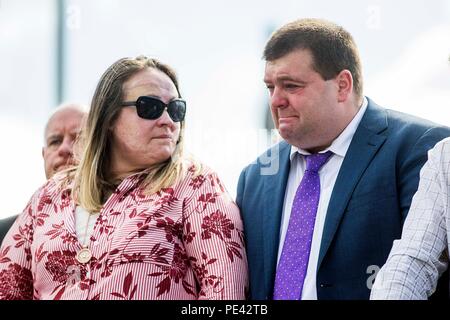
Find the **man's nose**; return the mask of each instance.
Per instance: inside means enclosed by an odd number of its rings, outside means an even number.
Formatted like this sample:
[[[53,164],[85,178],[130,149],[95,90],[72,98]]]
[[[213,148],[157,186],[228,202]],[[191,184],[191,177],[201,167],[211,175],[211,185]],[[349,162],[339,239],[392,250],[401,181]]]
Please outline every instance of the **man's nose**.
[[[71,139],[65,138],[61,144],[58,149],[58,154],[63,157],[67,157],[72,155],[73,145],[74,141]]]
[[[274,88],[270,97],[270,103],[271,107],[275,109],[280,108],[287,106],[287,101],[286,97],[284,93],[280,88],[274,87]]]

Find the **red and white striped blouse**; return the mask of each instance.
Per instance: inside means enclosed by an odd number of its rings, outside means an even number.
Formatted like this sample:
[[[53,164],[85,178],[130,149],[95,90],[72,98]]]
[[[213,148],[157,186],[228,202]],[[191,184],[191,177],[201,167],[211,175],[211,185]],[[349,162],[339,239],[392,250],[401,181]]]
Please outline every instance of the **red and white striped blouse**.
[[[76,260],[76,254],[82,247],[75,230],[75,205],[70,196],[70,188],[60,188],[61,174],[50,180],[36,192],[6,236],[0,249],[0,299],[196,299],[245,299],[248,289],[247,261],[244,245],[242,220],[238,209],[231,199],[215,173],[204,167],[202,174],[194,177],[192,167],[186,174],[184,179],[171,188],[164,189],[150,196],[145,195],[139,184],[143,175],[135,174],[125,179],[106,202],[101,210],[88,244],[93,256],[85,265]]]

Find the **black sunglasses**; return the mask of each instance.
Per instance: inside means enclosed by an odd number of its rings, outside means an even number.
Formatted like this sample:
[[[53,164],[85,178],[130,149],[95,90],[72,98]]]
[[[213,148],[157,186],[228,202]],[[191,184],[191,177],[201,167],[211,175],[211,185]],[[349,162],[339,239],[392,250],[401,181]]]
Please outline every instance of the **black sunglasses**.
[[[149,96],[141,96],[135,101],[131,101],[123,102],[121,106],[136,106],[138,116],[144,119],[154,120],[159,118],[163,113],[166,108],[169,115],[171,119],[175,122],[180,122],[184,120],[186,111],[186,101],[181,99],[175,99],[169,102],[169,104],[167,105],[157,97]]]

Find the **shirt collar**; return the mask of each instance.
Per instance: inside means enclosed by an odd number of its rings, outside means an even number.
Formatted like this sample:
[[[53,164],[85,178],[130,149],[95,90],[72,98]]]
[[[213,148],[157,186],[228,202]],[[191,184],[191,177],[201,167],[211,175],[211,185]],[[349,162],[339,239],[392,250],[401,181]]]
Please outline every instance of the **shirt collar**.
[[[330,151],[334,154],[344,158],[349,147],[354,134],[366,110],[368,105],[368,101],[366,97],[364,97],[363,102],[359,110],[352,120],[343,131],[332,143],[328,148],[319,153],[324,153]],[[290,157],[291,161],[297,153],[304,155],[310,155],[311,153],[307,151],[296,147],[291,145],[291,150]]]

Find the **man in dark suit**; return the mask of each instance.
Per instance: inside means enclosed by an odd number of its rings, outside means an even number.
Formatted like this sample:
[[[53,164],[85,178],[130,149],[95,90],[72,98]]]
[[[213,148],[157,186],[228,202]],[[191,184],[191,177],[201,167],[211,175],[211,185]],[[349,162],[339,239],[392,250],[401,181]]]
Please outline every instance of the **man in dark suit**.
[[[412,197],[417,189],[420,169],[427,159],[427,152],[440,140],[450,135],[450,129],[418,118],[383,108],[363,95],[363,83],[359,55],[352,36],[341,27],[327,21],[315,19],[302,19],[285,25],[272,35],[264,50],[266,65],[264,80],[269,91],[271,110],[275,125],[284,141],[275,146],[242,171],[238,184],[237,201],[243,215],[250,275],[250,293],[252,299],[368,299],[375,272],[385,263],[394,240],[400,237],[403,223],[409,209]]]
[[[68,103],[60,106],[50,116],[45,128],[44,135],[45,144],[42,149],[42,153],[46,178],[49,179],[56,173],[66,168],[74,163],[73,152],[73,145],[82,127],[83,121],[87,114],[85,106],[78,104]],[[16,215],[0,220],[0,244],[12,225],[18,216]]]

